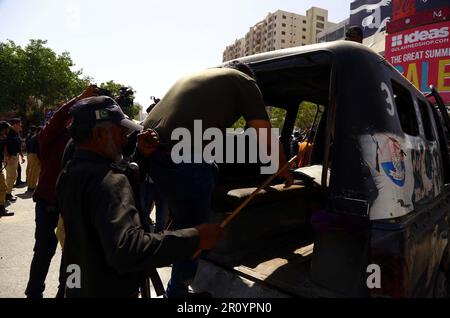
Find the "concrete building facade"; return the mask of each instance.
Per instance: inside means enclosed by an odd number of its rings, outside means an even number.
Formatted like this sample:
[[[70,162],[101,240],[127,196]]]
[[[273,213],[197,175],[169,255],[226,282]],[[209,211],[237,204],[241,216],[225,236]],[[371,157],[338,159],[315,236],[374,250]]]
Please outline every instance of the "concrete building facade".
[[[335,25],[336,24],[328,21],[328,11],[317,7],[312,7],[307,11],[305,16],[285,11],[279,10],[273,13],[269,13],[265,19],[252,26],[244,37],[236,40],[233,44],[227,46],[223,54],[223,62],[241,57],[280,49],[305,45],[316,43],[316,36],[322,31]]]
[[[346,19],[338,23],[334,26],[327,29],[317,34],[316,41],[316,43],[321,43],[334,41],[339,40],[344,40],[346,36],[345,35],[350,25],[350,21],[349,18]]]

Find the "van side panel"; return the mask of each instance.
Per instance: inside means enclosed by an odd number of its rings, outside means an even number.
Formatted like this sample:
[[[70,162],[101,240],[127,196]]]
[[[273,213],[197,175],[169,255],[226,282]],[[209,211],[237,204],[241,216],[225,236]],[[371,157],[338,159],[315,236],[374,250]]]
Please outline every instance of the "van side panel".
[[[371,263],[381,266],[381,289],[372,290],[372,295],[377,296],[402,297],[433,297],[433,285],[440,267],[442,258],[448,247],[449,216],[450,206],[450,194],[440,195],[433,205],[427,207],[426,212],[418,211],[406,217],[400,223],[392,224],[374,221],[372,225],[371,254]]]

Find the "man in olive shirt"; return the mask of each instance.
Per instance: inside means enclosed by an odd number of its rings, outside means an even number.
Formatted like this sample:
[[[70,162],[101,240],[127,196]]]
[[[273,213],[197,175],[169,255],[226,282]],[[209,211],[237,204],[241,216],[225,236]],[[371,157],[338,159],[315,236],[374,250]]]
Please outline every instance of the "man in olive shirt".
[[[159,191],[168,202],[175,229],[193,226],[203,223],[207,220],[210,213],[212,193],[216,183],[217,169],[215,164],[202,159],[202,149],[195,149],[190,162],[175,164],[171,157],[170,151],[175,144],[171,139],[172,132],[178,128],[187,128],[193,137],[195,129],[194,123],[197,119],[202,121],[202,133],[209,128],[217,128],[225,134],[226,129],[231,127],[242,115],[249,126],[256,129],[267,129],[269,137],[271,127],[261,92],[252,76],[252,72],[247,65],[240,63],[231,63],[228,67],[210,69],[181,78],[168,92],[149,114],[144,122],[144,127],[156,130],[159,135],[163,147],[149,157],[150,175]],[[167,298],[185,298],[188,292],[188,287],[194,278],[198,264],[198,260],[173,263],[172,276],[167,288]],[[287,170],[279,174],[287,180],[287,187],[293,183],[291,173]],[[286,162],[284,151],[279,151],[279,167],[283,166]],[[267,138],[266,146],[271,154],[271,138]]]

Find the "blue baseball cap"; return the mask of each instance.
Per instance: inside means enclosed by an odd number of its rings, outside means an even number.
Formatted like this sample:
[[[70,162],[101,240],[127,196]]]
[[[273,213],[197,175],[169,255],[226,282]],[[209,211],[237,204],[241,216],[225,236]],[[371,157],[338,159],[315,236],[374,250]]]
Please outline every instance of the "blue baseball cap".
[[[84,125],[93,127],[100,122],[112,122],[127,128],[132,131],[142,131],[144,127],[136,123],[129,119],[127,115],[125,115],[120,107],[112,98],[105,96],[99,96],[97,97],[92,97],[81,100],[71,107],[70,114],[73,118],[73,125]]]

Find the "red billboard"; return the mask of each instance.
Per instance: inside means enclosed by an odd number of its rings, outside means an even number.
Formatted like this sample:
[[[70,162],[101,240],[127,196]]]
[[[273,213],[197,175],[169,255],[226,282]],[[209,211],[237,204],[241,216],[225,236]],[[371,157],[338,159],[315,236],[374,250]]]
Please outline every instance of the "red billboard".
[[[448,7],[438,8],[431,10],[425,11],[421,11],[417,12],[413,15],[398,17],[400,16],[394,16],[392,20],[388,23],[386,28],[388,33],[392,33],[407,29],[433,23],[437,23],[446,21],[450,20],[450,6]]]
[[[437,23],[406,30],[397,33],[389,34],[386,39],[386,59],[393,65],[422,92],[429,92],[429,85],[435,86],[440,93],[446,103],[450,103],[450,21],[447,22]]]

